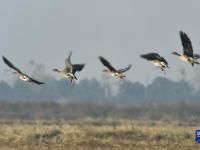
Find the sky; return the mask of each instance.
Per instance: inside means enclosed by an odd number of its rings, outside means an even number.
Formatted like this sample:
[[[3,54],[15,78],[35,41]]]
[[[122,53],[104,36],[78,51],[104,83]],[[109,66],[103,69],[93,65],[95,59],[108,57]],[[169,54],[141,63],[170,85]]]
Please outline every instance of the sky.
[[[47,73],[53,76],[57,76],[51,69],[58,68],[62,69],[64,66],[64,60],[71,50],[73,51],[72,58],[72,63],[86,63],[84,70],[77,75],[79,79],[89,78],[96,78],[101,80],[103,67],[99,61],[98,56],[103,56],[109,60],[113,66],[120,69],[127,66],[132,63],[132,69],[126,73],[127,79],[134,82],[137,81],[144,83],[151,82],[155,77],[162,76],[175,80],[180,80],[180,70],[185,69],[189,79],[192,78],[193,73],[199,66],[194,67],[179,61],[170,53],[175,50],[182,53],[182,47],[178,31],[182,30],[186,32],[192,41],[193,46],[195,53],[200,53],[200,21],[199,17],[200,11],[200,1],[196,0],[153,0],[149,1],[145,0],[58,0],[15,0],[11,1],[5,0],[0,0],[0,54],[5,56],[18,67],[26,73],[31,75],[30,68],[27,68],[27,64],[32,60],[40,64],[45,65]],[[140,54],[150,53],[148,52],[156,52],[165,57],[169,64],[170,68],[165,75],[152,65],[140,58]],[[6,80],[10,78],[7,72],[11,73],[9,68],[1,61],[0,68],[0,80]]]

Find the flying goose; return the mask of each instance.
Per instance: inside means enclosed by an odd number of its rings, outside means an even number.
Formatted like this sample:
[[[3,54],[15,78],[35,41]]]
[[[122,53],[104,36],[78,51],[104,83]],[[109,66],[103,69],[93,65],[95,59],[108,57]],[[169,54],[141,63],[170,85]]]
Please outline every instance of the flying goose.
[[[181,61],[191,64],[193,67],[194,65],[195,64],[199,64],[198,60],[196,60],[200,58],[200,55],[198,54],[194,54],[193,51],[192,43],[190,39],[185,32],[181,31],[179,33],[181,40],[183,48],[183,54],[180,54],[176,52],[172,52],[172,54],[176,55]]]
[[[45,83],[36,80],[30,77],[22,72],[21,71],[21,70],[15,67],[7,58],[3,56],[3,60],[5,64],[6,64],[11,68],[15,70],[16,71],[12,73],[15,73],[17,75],[19,79],[26,82],[33,83],[40,85],[40,84],[44,84]]]
[[[122,74],[127,71],[131,68],[132,65],[129,65],[128,67],[121,69],[117,70],[110,64],[111,63],[107,61],[104,57],[100,56],[99,55],[99,59],[104,66],[108,68],[106,69],[104,69],[103,72],[107,73],[114,77],[119,77],[117,78],[124,79],[126,76]]]
[[[68,80],[72,83],[73,83],[73,79],[76,79],[77,81],[77,76],[76,78],[75,73],[78,71],[80,71],[84,68],[85,64],[72,64],[71,62],[71,58],[72,52],[70,52],[69,55],[65,60],[65,68],[62,70],[54,69],[52,70],[58,73],[58,74]]]
[[[165,58],[161,56],[157,53],[147,53],[149,54],[145,54],[141,55],[141,58],[143,58],[149,61],[155,66],[160,68],[162,72],[166,73],[165,72],[165,69],[168,68],[169,68],[168,63],[165,59]]]

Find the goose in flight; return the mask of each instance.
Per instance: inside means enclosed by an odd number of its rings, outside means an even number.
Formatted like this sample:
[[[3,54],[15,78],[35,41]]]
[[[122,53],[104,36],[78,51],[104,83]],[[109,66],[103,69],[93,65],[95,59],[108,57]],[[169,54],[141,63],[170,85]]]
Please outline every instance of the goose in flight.
[[[103,72],[107,73],[114,77],[119,77],[117,78],[124,79],[126,76],[122,74],[127,71],[131,68],[132,65],[129,65],[128,67],[121,69],[118,70],[113,67],[110,63],[110,62],[107,61],[104,57],[100,56],[99,55],[99,59],[104,66],[108,68],[106,69],[104,69]]]
[[[40,84],[44,84],[45,83],[36,80],[23,73],[23,72],[12,64],[7,58],[3,56],[3,60],[5,64],[9,66],[11,68],[15,70],[16,71],[12,73],[15,73],[18,77],[19,79],[26,82],[33,83],[40,85]]]
[[[72,52],[70,52],[69,55],[65,60],[65,68],[63,70],[53,69],[53,71],[57,72],[59,75],[68,80],[69,80],[72,84],[74,79],[77,80],[77,78],[75,74],[78,70],[79,72],[84,68],[85,64],[72,64],[71,62],[71,58]]]
[[[198,60],[200,57],[200,55],[198,54],[194,54],[193,51],[192,43],[190,39],[185,32],[181,31],[179,33],[181,40],[183,48],[183,54],[180,54],[176,52],[172,52],[172,54],[176,55],[181,61],[191,64],[193,67],[194,65],[195,64],[199,64]]]
[[[153,64],[155,66],[160,68],[162,72],[166,73],[165,72],[165,69],[168,68],[169,68],[168,63],[165,59],[165,58],[161,56],[157,53],[147,53],[149,54],[145,54],[141,55],[141,58],[143,58],[147,60]]]

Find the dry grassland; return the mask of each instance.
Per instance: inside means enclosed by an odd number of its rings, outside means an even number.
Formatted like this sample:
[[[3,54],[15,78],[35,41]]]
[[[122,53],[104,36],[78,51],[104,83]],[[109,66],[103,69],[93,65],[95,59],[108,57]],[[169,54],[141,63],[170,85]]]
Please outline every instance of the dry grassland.
[[[174,150],[181,149],[195,150],[200,149],[200,146],[195,143],[195,130],[200,127],[183,124],[173,123],[168,124],[159,122],[153,123],[147,122],[146,123],[127,121],[116,121],[118,122],[110,121],[82,121],[72,122],[54,123],[50,123],[38,121],[39,122],[16,122],[12,123],[8,122],[0,123],[0,150],[17,150],[15,149],[24,150],[135,150]]]

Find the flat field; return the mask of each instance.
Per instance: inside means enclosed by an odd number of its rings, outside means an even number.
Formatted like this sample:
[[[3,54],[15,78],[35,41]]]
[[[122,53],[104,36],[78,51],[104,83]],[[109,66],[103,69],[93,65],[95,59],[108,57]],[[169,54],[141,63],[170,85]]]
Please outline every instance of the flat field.
[[[173,150],[182,149],[195,150],[200,149],[199,145],[195,143],[195,130],[199,128],[199,126],[180,123],[147,122],[130,121],[126,120],[116,121],[93,121],[79,121],[57,122],[44,122],[40,121],[32,122],[21,122],[17,121],[13,122],[0,122],[0,150],[13,150],[17,149],[22,150],[135,150]]]

